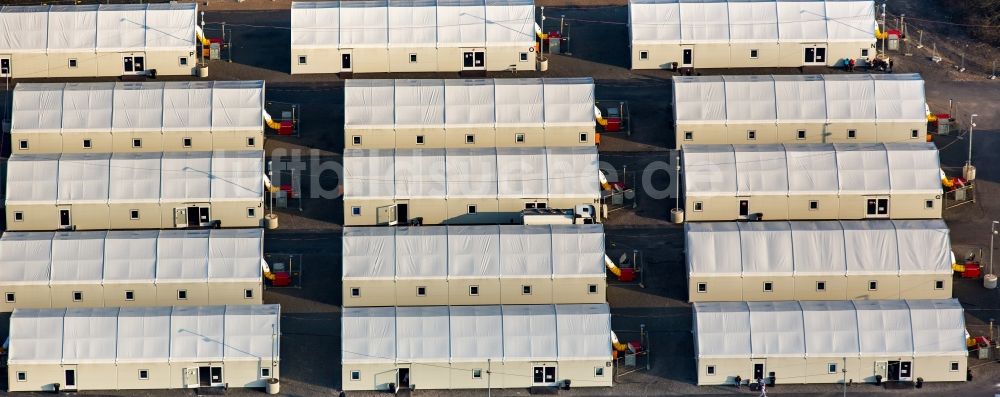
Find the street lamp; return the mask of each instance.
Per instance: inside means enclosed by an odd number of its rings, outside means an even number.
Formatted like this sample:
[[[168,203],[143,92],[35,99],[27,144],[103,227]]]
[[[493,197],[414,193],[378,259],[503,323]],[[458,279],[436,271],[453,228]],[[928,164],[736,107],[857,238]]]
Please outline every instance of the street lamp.
[[[998,231],[996,228],[1000,221],[993,220],[991,224],[990,252],[989,261],[989,274],[993,274],[993,264],[994,236],[998,235]]]
[[[971,181],[975,179],[975,169],[972,163],[973,134],[974,127],[977,127],[974,121],[978,114],[971,114],[970,119],[968,138],[968,153],[966,165],[963,168],[963,176],[966,180]]]

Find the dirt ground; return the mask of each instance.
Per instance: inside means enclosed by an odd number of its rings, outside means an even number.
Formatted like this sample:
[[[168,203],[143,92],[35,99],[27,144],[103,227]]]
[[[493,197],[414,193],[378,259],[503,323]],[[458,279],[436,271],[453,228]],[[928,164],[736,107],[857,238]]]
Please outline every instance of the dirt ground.
[[[998,50],[973,42],[956,26],[922,21],[947,19],[946,4],[935,0],[889,0],[890,15],[907,14],[910,36],[903,50],[894,54],[897,73],[916,72],[924,76],[929,104],[935,112],[948,112],[948,99],[954,99],[951,111],[962,123],[958,134],[935,138],[945,170],[955,176],[967,157],[969,114],[978,113],[972,160],[978,168],[978,201],[945,212],[956,251],[966,252],[989,246],[989,221],[1000,218],[1000,91],[1000,81],[988,80],[990,62]],[[690,307],[687,302],[682,230],[668,221],[675,200],[655,198],[640,190],[636,208],[617,209],[606,223],[606,248],[613,257],[637,248],[646,259],[644,286],[610,282],[608,293],[614,331],[629,340],[643,324],[651,334],[652,369],[621,376],[611,389],[575,389],[561,394],[582,396],[735,395],[732,387],[695,387]],[[286,168],[279,169],[276,182],[286,181],[293,165],[301,173],[307,198],[315,191],[337,191],[340,180],[339,164],[343,147],[343,81],[335,75],[289,76],[289,30],[288,0],[212,0],[198,2],[205,12],[210,36],[226,21],[233,43],[232,62],[210,61],[210,80],[265,79],[268,108],[273,112],[285,103],[296,103],[301,111],[301,137],[268,136],[266,147],[270,160]],[[278,210],[281,228],[266,233],[265,249],[269,253],[303,254],[303,283],[299,289],[269,289],[264,301],[282,304],[282,394],[297,396],[336,395],[340,388],[340,235],[343,209],[340,199],[304,198],[300,204],[292,199],[288,208]],[[569,54],[552,56],[548,73],[519,73],[516,77],[594,77],[598,100],[628,100],[633,120],[632,135],[605,134],[600,149],[602,162],[614,170],[641,171],[658,162],[669,162],[673,145],[670,72],[661,71],[631,71],[627,66],[626,1],[578,0],[537,1],[546,7],[546,30],[553,29],[564,14],[571,40]],[[851,385],[847,394],[861,396],[877,394],[958,395],[993,395],[1000,392],[1000,364],[969,359],[976,380],[958,384],[929,384],[919,390],[883,390],[872,385]],[[983,334],[990,318],[1000,319],[1000,290],[983,290],[979,280],[954,279],[955,296],[965,305],[970,332]],[[840,385],[780,385],[768,391],[775,395],[841,395]],[[800,69],[701,70],[705,74],[801,74]],[[358,76],[354,78],[458,78],[456,73]],[[90,395],[188,395],[189,391],[145,391],[133,392],[79,393]],[[669,189],[672,173],[660,171],[646,175],[657,189]],[[474,392],[417,391],[426,396],[465,396]],[[499,396],[525,396],[526,389],[493,390]],[[230,389],[229,395],[257,395],[261,391]],[[923,48],[915,48],[916,30],[924,29]],[[931,61],[933,42],[944,62]],[[963,52],[967,54],[965,73],[957,70]],[[6,334],[5,317],[0,315],[0,339]],[[491,77],[515,77],[507,73],[492,73]],[[350,393],[354,395],[381,395],[376,393]],[[186,80],[192,77],[162,78]]]

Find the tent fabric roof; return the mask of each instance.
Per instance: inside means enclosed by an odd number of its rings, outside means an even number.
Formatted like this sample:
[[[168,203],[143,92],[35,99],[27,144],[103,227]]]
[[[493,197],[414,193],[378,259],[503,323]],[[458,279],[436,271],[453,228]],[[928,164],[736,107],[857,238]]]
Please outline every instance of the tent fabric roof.
[[[248,130],[263,131],[264,81],[218,81],[214,82],[139,82],[75,83],[20,83],[14,90],[11,133],[126,132],[243,131]]]
[[[688,271],[690,276],[703,277],[786,275],[838,275],[843,276],[859,274],[887,275],[926,274],[946,275],[951,273],[949,232],[943,220],[876,220],[872,221],[828,221],[816,222],[796,221],[754,222],[750,223],[710,222],[685,224],[685,235]]]
[[[831,195],[888,194],[908,193],[915,194],[941,194],[938,153],[933,143],[914,143],[866,144],[702,145],[685,145],[682,152],[685,193],[692,196],[727,196],[825,194]]]
[[[611,355],[610,332],[610,313],[607,304],[587,304],[583,305],[519,305],[344,308],[342,319],[342,363],[449,362],[482,362],[488,359],[509,361],[576,360],[593,360],[606,361]]]
[[[51,284],[152,283],[159,281],[200,280],[208,282],[260,282],[263,235],[262,229],[215,229],[211,230],[116,231],[60,232],[53,233],[31,232],[6,232],[0,240],[0,285]]]
[[[517,79],[458,79],[348,80],[345,84],[345,129],[461,128],[530,127],[595,126],[593,78],[521,78]]]
[[[835,75],[818,75],[686,76],[674,78],[673,98],[676,124],[788,123],[801,122],[820,123],[853,122],[904,122],[913,123],[925,121],[925,100],[924,82],[919,74],[871,75],[867,74]]]
[[[132,363],[151,362],[262,359],[279,356],[279,347],[272,334],[280,335],[279,305],[129,308],[20,309],[16,309],[11,316],[11,332],[9,340],[11,364],[43,364]]]
[[[598,197],[600,188],[597,182],[598,155],[595,147],[574,148],[512,148],[442,149],[346,149],[344,155],[344,194],[346,199],[390,198],[416,198],[497,197],[501,198]],[[573,173],[567,174],[566,169],[572,169]]]
[[[967,354],[965,347],[965,325],[962,307],[956,299],[942,300],[909,300],[889,301],[867,300],[854,301],[776,302],[719,302],[695,303],[693,308],[696,354],[700,358],[732,358],[882,356],[963,356]]]
[[[762,42],[778,43],[823,42],[874,42],[875,22],[874,2],[870,0],[851,1],[815,0],[786,1],[780,0],[745,1],[711,0],[630,0],[629,5],[629,27],[632,44],[676,44]]]
[[[108,154],[15,155],[8,161],[7,187],[7,204],[59,204],[206,201],[214,202],[238,200],[263,200],[263,159],[259,151],[211,152],[199,152],[143,154],[132,153]]]
[[[465,1],[443,0],[364,0],[360,1],[293,2],[291,9],[291,48],[347,48],[428,47],[445,48],[475,46],[517,46],[530,47],[534,39],[534,5],[532,0],[481,0]]]
[[[3,6],[0,10],[0,52],[112,52],[174,50],[194,50],[197,5],[193,3],[183,4],[79,5],[30,6]]]
[[[343,233],[343,278],[359,280],[400,279],[439,279],[525,277],[565,278],[588,277],[605,277],[604,260],[604,234],[602,225],[546,225],[542,226],[502,225],[498,226],[431,226],[388,228],[368,227],[345,227]]]

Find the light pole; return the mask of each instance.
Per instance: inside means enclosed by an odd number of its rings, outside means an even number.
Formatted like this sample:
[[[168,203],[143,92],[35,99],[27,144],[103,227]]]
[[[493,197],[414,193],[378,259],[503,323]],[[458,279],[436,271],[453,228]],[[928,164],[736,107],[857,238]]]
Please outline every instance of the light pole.
[[[993,220],[991,224],[990,243],[989,268],[989,274],[994,274],[993,270],[994,258],[993,254],[994,248],[994,236],[998,235],[998,231],[996,228],[1000,221]]]
[[[963,177],[967,180],[972,182],[975,178],[975,169],[972,163],[973,137],[973,132],[976,125],[974,121],[978,114],[970,114],[970,120],[968,136],[968,153],[966,165],[963,168]]]

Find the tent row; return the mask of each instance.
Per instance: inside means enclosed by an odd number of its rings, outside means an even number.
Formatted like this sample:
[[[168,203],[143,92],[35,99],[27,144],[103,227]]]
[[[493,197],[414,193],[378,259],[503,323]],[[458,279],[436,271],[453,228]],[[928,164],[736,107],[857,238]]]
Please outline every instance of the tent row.
[[[747,219],[782,220],[818,220],[891,218],[896,219],[939,219],[942,213],[942,191],[938,151],[932,143],[916,143],[765,145],[686,145],[682,151],[686,218],[693,221],[721,221]]]
[[[632,69],[659,69],[681,67],[710,68],[836,66],[846,58],[874,58],[876,23],[874,0],[629,0],[629,22]]]
[[[947,225],[941,219],[930,220],[811,221],[807,222],[724,222],[686,223],[685,228],[685,250],[687,257],[689,302],[720,301],[884,299],[941,299],[951,297],[952,254]]]
[[[8,383],[10,391],[52,391],[58,387],[60,391],[167,389],[210,387],[264,387],[267,379],[278,376],[280,356],[280,307],[276,305],[244,305],[238,306],[36,309],[16,309],[11,317],[8,344]]]
[[[263,214],[263,157],[261,151],[207,152],[33,155],[14,155],[7,162],[6,215],[8,230],[17,231],[49,230],[162,229],[218,225],[224,227],[259,227]]]
[[[516,225],[464,226],[428,226],[389,228],[377,227],[345,227],[343,234],[343,301],[345,307],[362,306],[400,306],[579,303],[605,303],[606,276],[603,226],[598,224],[532,226]]]
[[[65,232],[7,232],[0,239],[0,290],[3,294],[0,311],[11,311],[17,308],[49,308],[175,306],[260,304],[262,299],[263,229],[217,229],[213,230],[176,230]]]
[[[342,374],[344,390],[387,390],[393,382],[397,388],[443,389],[521,388],[570,384],[574,387],[608,387],[612,386],[610,312],[607,304],[580,305],[529,305],[345,308],[342,317]]]
[[[152,69],[163,75],[191,75],[195,61],[197,5],[193,3],[158,4],[3,6],[0,10],[0,55],[0,61],[5,65],[0,77],[26,78],[118,76],[130,74],[141,74]]]
[[[674,78],[673,93],[676,145],[703,144],[827,143],[920,142],[925,140],[927,128],[924,82],[919,74],[830,74],[791,76],[769,75],[738,76],[683,76]]]
[[[598,154],[595,146],[571,148],[388,149],[346,149],[344,156],[344,178],[345,226],[401,224],[420,218],[423,224],[469,224],[516,223],[525,208],[547,208],[572,209],[579,205],[598,205],[600,198],[600,187],[598,183]]]
[[[352,72],[367,73],[390,72],[439,72],[469,70],[535,70],[535,25],[534,4],[532,0],[365,0],[359,1],[293,2],[291,9],[291,74]]]
[[[216,82],[165,82],[69,83],[20,83],[14,88],[11,134],[14,153],[77,153],[197,151],[220,150],[263,150],[264,81],[220,81]]]
[[[693,313],[698,385],[732,385],[737,375],[743,379],[772,378],[778,384],[819,383],[876,382],[876,376],[883,381],[912,381],[920,378],[929,382],[966,380],[967,356],[964,311],[957,299],[941,300],[908,300],[736,302],[695,303]]]
[[[345,148],[390,148],[531,147],[590,146],[595,144],[594,84],[591,78],[527,78],[523,79],[369,80],[347,80],[345,90]]]

